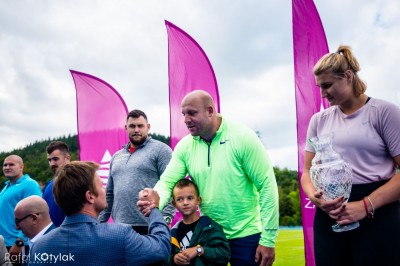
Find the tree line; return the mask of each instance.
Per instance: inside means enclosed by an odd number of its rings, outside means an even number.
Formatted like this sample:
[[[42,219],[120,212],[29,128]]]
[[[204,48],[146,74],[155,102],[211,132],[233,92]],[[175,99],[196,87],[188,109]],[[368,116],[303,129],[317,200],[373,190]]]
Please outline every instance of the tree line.
[[[77,135],[69,135],[56,138],[37,141],[22,148],[7,152],[0,152],[0,160],[2,164],[6,157],[12,154],[19,155],[24,161],[24,173],[28,173],[31,177],[43,185],[53,178],[53,172],[50,170],[47,159],[46,146],[52,141],[59,140],[65,142],[69,146],[71,154],[71,160],[78,160],[79,156],[79,149]],[[301,225],[301,214],[299,190],[298,175],[297,171],[286,169],[288,168],[282,168],[274,167],[274,170],[278,186],[279,198],[280,226],[296,226]],[[158,134],[148,134],[153,138],[161,141],[169,145],[169,137]],[[0,180],[0,190],[4,187],[6,179],[2,173]]]

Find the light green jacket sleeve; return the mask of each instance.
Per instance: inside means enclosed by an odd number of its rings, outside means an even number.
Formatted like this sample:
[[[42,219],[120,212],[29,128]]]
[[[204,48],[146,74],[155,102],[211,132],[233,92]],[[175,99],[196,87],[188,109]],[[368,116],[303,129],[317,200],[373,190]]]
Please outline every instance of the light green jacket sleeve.
[[[265,148],[255,133],[253,137],[249,137],[246,142],[243,142],[245,153],[244,151],[243,166],[244,170],[248,176],[253,182],[259,194],[260,213],[261,217],[262,229],[261,238],[259,244],[268,247],[275,247],[275,243],[279,226],[279,205],[278,190],[276,180],[271,162]]]

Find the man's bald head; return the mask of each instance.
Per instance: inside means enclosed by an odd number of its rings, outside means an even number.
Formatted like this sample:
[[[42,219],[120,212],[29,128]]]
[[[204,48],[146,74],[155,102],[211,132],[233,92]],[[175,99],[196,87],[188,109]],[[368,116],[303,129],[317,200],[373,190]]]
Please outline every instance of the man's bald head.
[[[25,236],[31,239],[33,238],[47,226],[51,223],[49,212],[49,208],[45,200],[37,195],[33,195],[23,199],[17,204],[14,210],[14,215],[16,223],[16,228],[22,230]]]
[[[210,94],[205,91],[201,90],[194,90],[186,95],[183,99],[182,102],[182,106],[185,105],[190,102],[196,101],[201,102],[205,109],[206,108],[210,106],[215,110],[215,104]]]
[[[29,213],[49,213],[49,208],[45,200],[41,197],[36,195],[33,195],[23,199],[16,204],[15,210],[20,209],[21,211],[25,211],[26,215]]]
[[[5,160],[5,161],[7,160],[11,160],[16,162],[20,164],[23,164],[23,160],[20,156],[16,155],[10,155],[6,157]]]

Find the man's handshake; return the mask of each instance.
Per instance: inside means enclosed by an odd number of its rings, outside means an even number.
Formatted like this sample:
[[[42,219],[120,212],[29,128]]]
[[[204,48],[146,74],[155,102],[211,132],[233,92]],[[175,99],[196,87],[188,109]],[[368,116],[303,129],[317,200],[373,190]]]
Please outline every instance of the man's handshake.
[[[150,214],[152,209],[154,208],[158,208],[159,204],[159,198],[160,200],[158,193],[154,190],[150,188],[144,188],[143,190],[139,192],[139,199],[137,203],[137,206],[144,216],[148,217]]]

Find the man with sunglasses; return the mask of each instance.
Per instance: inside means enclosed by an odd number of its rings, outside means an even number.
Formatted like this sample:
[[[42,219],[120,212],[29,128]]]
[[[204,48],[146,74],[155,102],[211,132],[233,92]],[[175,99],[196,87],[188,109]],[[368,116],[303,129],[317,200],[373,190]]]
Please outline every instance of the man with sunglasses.
[[[20,200],[33,195],[41,196],[42,194],[39,184],[27,174],[23,174],[24,165],[21,157],[17,155],[11,155],[6,157],[3,163],[3,174],[9,180],[5,182],[5,186],[0,193],[0,209],[2,214],[0,217],[0,235],[3,235],[7,249],[9,250],[11,260],[15,259],[19,260],[21,254],[28,250],[27,239],[21,231],[17,230],[14,219],[14,208]],[[18,261],[13,261],[14,265],[20,265]],[[25,251],[21,248],[25,246]]]
[[[56,227],[52,222],[50,218],[49,212],[49,208],[45,200],[38,196],[34,195],[26,198],[22,200],[17,204],[15,208],[14,213],[16,228],[22,231],[25,236],[29,238],[29,247],[31,248],[32,245],[36,240]]]

